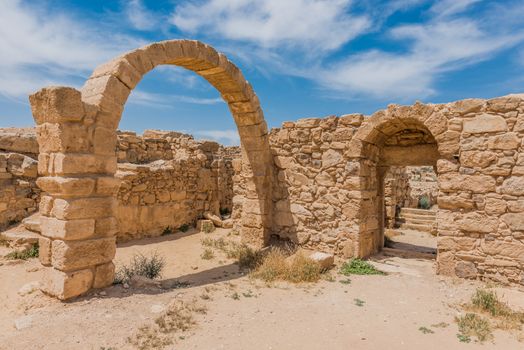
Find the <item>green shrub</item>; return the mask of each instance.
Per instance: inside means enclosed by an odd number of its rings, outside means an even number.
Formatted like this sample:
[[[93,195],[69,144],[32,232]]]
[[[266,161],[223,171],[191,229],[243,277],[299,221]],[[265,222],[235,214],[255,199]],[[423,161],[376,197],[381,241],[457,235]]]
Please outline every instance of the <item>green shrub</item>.
[[[363,260],[358,258],[354,258],[344,263],[341,268],[340,273],[347,276],[352,275],[384,275],[385,273],[377,269],[369,263]]]
[[[421,198],[420,196],[418,203],[418,207],[422,209],[430,209],[431,205],[428,196],[422,196]]]
[[[476,314],[472,313],[468,313],[463,316],[457,317],[456,320],[459,330],[459,335],[464,339],[474,336],[481,342],[483,342],[493,337],[490,325],[488,320]]]
[[[154,253],[149,256],[145,256],[141,254],[135,254],[132,259],[130,264],[120,267],[117,271],[115,275],[115,279],[114,283],[123,283],[128,281],[134,276],[141,276],[153,279],[157,278],[161,276],[161,272],[165,265],[165,259],[157,254],[159,253]]]
[[[188,224],[184,224],[180,226],[178,230],[184,233],[188,231],[190,227],[190,225]]]
[[[19,251],[17,250],[12,252],[5,255],[5,258],[13,260],[27,260],[30,258],[37,258],[39,255],[39,245],[37,244],[33,244],[30,249],[23,251]]]

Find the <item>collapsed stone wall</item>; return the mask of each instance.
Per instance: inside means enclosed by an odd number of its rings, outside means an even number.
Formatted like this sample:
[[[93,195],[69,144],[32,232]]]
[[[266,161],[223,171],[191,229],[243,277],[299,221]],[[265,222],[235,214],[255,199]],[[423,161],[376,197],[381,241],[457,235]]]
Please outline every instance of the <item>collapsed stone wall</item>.
[[[40,197],[40,191],[36,185],[37,171],[37,162],[38,146],[34,129],[1,128],[0,131],[0,229],[3,229],[20,221],[33,213],[37,210]]]
[[[132,132],[119,132],[117,143],[118,170],[115,175],[120,181],[117,197],[116,217],[119,223],[118,241],[161,235],[165,230],[175,230],[183,225],[192,225],[208,211],[217,215],[221,212],[230,212],[233,208],[233,178],[234,172],[232,164],[233,159],[241,157],[239,147],[224,147],[213,141],[197,141],[190,135],[171,131],[145,130],[142,136]]]
[[[185,224],[191,225],[207,211],[217,214],[221,211],[230,212],[233,208],[233,179],[234,173],[232,161],[240,157],[239,147],[224,147],[213,141],[195,141],[193,136],[176,132],[153,130],[147,130],[141,135],[126,131],[118,132],[116,151],[118,159],[116,178],[120,181],[116,197],[115,210],[119,226],[117,239],[121,241],[161,235],[166,229],[175,230]],[[18,129],[0,129],[0,229],[20,221],[38,209],[40,191],[36,184],[37,172],[38,145],[34,128]],[[16,151],[21,153],[8,153],[3,151]]]

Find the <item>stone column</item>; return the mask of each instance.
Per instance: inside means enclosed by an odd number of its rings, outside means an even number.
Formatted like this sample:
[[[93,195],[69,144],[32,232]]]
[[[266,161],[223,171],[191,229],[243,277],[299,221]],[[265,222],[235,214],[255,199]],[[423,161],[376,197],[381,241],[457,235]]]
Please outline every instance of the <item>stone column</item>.
[[[81,93],[73,88],[59,87],[48,87],[30,96],[33,115],[37,125],[37,136],[40,150],[39,159],[39,178],[36,183],[43,191],[40,207],[41,216],[40,261],[46,267],[42,287],[43,291],[60,299],[68,299],[82,294],[93,288],[100,288],[110,285],[114,278],[114,266],[112,262],[116,250],[115,237],[117,222],[113,216],[114,194],[118,185],[113,176],[116,169],[116,158],[114,150],[115,134],[96,127],[93,118],[88,116],[88,106],[81,101]],[[112,143],[112,152],[108,151]],[[103,143],[107,147],[100,147]]]

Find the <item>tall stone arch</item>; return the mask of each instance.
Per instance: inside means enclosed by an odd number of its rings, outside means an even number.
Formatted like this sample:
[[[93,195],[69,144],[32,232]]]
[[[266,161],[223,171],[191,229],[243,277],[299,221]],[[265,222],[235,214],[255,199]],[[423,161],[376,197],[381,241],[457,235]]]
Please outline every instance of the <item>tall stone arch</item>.
[[[100,288],[111,284],[114,277],[115,236],[118,229],[113,209],[118,183],[114,177],[117,165],[115,152],[117,128],[128,96],[145,74],[160,65],[176,65],[193,71],[204,78],[219,91],[229,108],[238,128],[243,154],[242,173],[245,188],[241,227],[241,235],[244,242],[260,247],[266,244],[271,226],[271,180],[273,164],[269,148],[267,127],[257,96],[238,68],[222,54],[211,47],[198,41],[182,40],[171,40],[151,44],[124,54],[96,68],[81,90],[67,87],[45,87],[29,97],[36,125],[40,150],[38,186],[45,192],[40,205],[41,222],[40,261],[46,268],[43,286],[44,291],[61,299],[72,298],[94,288]]]

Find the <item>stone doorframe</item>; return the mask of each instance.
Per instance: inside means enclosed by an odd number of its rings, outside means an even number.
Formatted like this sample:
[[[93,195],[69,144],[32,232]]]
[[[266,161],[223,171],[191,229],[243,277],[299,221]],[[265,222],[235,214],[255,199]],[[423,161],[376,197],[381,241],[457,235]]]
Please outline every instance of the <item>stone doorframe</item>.
[[[377,112],[363,123],[351,141],[348,154],[352,168],[357,169],[355,175],[359,176],[360,190],[361,195],[359,212],[361,219],[358,233],[353,246],[349,248],[354,256],[367,257],[380,251],[384,243],[383,216],[381,191],[383,191],[383,178],[389,166],[424,165],[435,165],[440,158],[456,163],[459,149],[459,133],[448,131],[448,119],[433,106],[417,103],[412,106],[405,106],[391,105],[385,110]],[[405,130],[419,130],[428,134],[432,139],[433,144],[424,144],[408,147],[404,151],[400,148],[394,152],[384,153],[384,141],[389,137]]]
[[[260,247],[268,242],[271,213],[271,180],[273,165],[269,147],[267,126],[257,96],[238,68],[222,54],[211,47],[198,41],[182,40],[171,40],[151,44],[124,54],[96,68],[81,90],[67,87],[46,87],[30,96],[32,112],[37,125],[37,136],[40,149],[38,186],[45,192],[40,203],[41,224],[40,261],[46,267],[42,288],[47,293],[63,300],[83,294],[93,288],[101,288],[112,284],[114,277],[115,238],[118,228],[114,213],[115,196],[119,184],[114,177],[117,167],[116,148],[116,131],[128,96],[145,74],[160,65],[176,65],[193,71],[204,78],[219,91],[229,108],[238,128],[243,154],[242,175],[245,188],[241,227],[241,235],[244,242]]]

